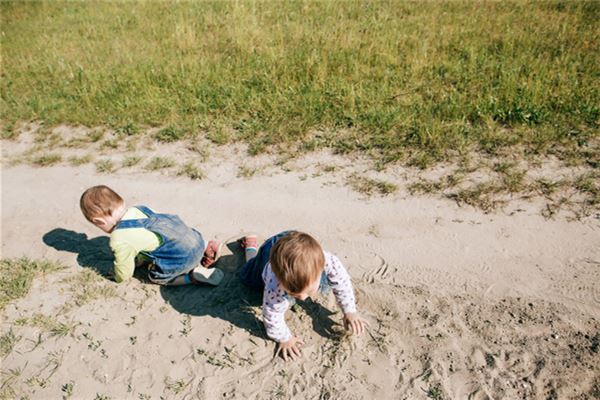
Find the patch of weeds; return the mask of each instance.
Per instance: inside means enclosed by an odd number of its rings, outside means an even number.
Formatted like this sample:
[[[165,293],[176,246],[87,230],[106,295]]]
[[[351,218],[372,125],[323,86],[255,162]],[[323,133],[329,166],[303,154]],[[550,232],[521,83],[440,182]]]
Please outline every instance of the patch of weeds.
[[[95,164],[97,173],[110,173],[115,171],[115,166],[112,160],[108,159],[104,159],[102,160],[98,160]]]
[[[132,336],[128,338],[130,339],[129,340],[132,345],[135,345],[137,342],[137,336]]]
[[[422,179],[417,182],[411,183],[408,188],[410,194],[427,194],[431,193],[438,192],[443,189],[443,185],[440,181],[436,181],[430,180]]]
[[[182,336],[188,336],[192,329],[191,324],[191,315],[187,315],[182,319],[181,323],[183,328],[179,331]]]
[[[87,134],[87,140],[92,143],[98,142],[100,140],[104,137],[105,132],[101,130],[93,130]]]
[[[91,302],[97,299],[103,298],[105,299],[118,296],[117,295],[116,289],[100,275],[92,269],[86,268],[86,269],[78,273],[63,280],[62,282],[70,284],[70,289],[72,293],[72,298],[65,306],[67,309],[74,306],[82,306]]]
[[[52,317],[40,313],[36,313],[28,320],[27,324],[30,326],[38,327],[50,333],[51,336],[55,336],[62,337],[72,333],[78,324],[76,323],[66,323],[60,322]]]
[[[124,158],[122,162],[122,167],[127,168],[127,167],[131,167],[136,165],[140,162],[142,158],[138,156],[128,156]]]
[[[134,123],[130,121],[124,125],[120,126],[115,129],[115,133],[119,134],[120,135],[132,136],[136,134],[140,131],[139,127]]]
[[[21,376],[24,367],[22,368],[8,369],[8,371],[2,371],[1,374],[3,375],[2,384],[0,387],[0,399],[16,399],[17,395],[15,391],[11,385]]]
[[[573,183],[573,187],[581,193],[588,195],[590,204],[596,204],[600,202],[600,191],[599,180],[600,176],[594,173],[589,173],[577,177]]]
[[[209,159],[209,155],[210,153],[208,147],[198,142],[195,142],[186,147],[188,150],[198,154],[200,158],[200,162],[205,162]]]
[[[15,124],[14,122],[10,122],[5,125],[2,130],[0,134],[0,139],[10,140],[14,139],[18,136],[18,132],[15,128]]]
[[[65,268],[61,263],[44,260],[31,260],[24,257],[17,259],[0,259],[0,310],[2,310],[7,303],[13,300],[23,297],[29,292],[33,279],[37,276],[61,270]]]
[[[170,125],[158,131],[153,137],[160,142],[174,142],[180,140],[185,136],[185,132],[181,129],[171,125]]]
[[[553,194],[558,190],[564,187],[566,183],[564,180],[560,180],[554,181],[543,178],[540,178],[535,181],[533,185],[533,189],[540,192],[543,196],[549,196]]]
[[[1,336],[0,337],[0,358],[4,358],[6,356],[11,352],[15,345],[20,339],[22,337],[18,337],[13,333],[12,328]]]
[[[44,154],[36,157],[32,159],[32,163],[37,166],[48,166],[53,165],[62,161],[62,157],[60,154],[54,153],[47,153],[49,154]]]
[[[130,319],[131,319],[130,322],[124,324],[127,326],[132,326],[136,323],[137,317],[135,316],[131,316]]]
[[[428,398],[435,400],[442,400],[443,398],[443,392],[440,386],[439,385],[435,385],[431,387],[430,387],[426,393]]]
[[[74,166],[78,166],[89,163],[92,161],[92,156],[88,154],[80,157],[76,156],[72,156],[68,158],[70,165]]]
[[[256,169],[248,167],[244,165],[243,165],[239,167],[237,175],[238,178],[245,178],[247,179],[253,176],[257,171]]]
[[[74,383],[75,382],[71,381],[68,383],[64,384],[61,388],[62,393],[64,393],[62,397],[63,400],[66,400],[72,396],[74,388]]]
[[[182,167],[178,172],[178,175],[184,175],[193,180],[199,180],[204,178],[205,176],[203,172],[191,161],[185,163]]]
[[[100,149],[117,149],[119,143],[117,139],[109,139],[107,140],[106,140],[101,144]]]
[[[171,378],[167,377],[165,377],[164,382],[166,389],[172,391],[175,395],[179,394],[185,390],[188,385],[193,381],[191,380],[187,382],[186,383],[183,379],[177,380],[171,380]]]
[[[213,130],[211,130],[206,134],[207,139],[214,143],[218,145],[223,145],[228,143],[231,139],[230,135],[226,132],[226,130],[221,127],[218,127]]]
[[[273,389],[269,391],[270,397],[271,398],[280,399],[287,398],[287,393],[285,390],[284,386],[281,384],[277,384]]]
[[[455,200],[459,205],[466,204],[479,208],[488,213],[499,205],[500,201],[493,198],[492,195],[499,192],[499,188],[491,182],[482,182],[468,188],[457,191],[446,196]]]
[[[94,400],[111,400],[111,398],[107,395],[96,393]]]
[[[174,166],[175,166],[176,163],[171,159],[167,157],[154,157],[145,165],[144,169],[149,171],[153,171],[170,168]]]
[[[347,178],[347,181],[354,190],[360,193],[370,196],[374,194],[382,195],[383,196],[388,195],[397,191],[397,185],[387,182],[381,180],[373,179],[357,175],[358,174],[353,174]]]

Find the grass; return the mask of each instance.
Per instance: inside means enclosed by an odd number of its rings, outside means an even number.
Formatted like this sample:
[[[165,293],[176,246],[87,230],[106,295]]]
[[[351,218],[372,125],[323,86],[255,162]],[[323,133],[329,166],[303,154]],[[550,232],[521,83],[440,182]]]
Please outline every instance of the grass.
[[[54,153],[48,153],[46,154],[40,155],[32,159],[32,163],[37,166],[50,166],[58,163],[62,161],[62,157],[60,154]]]
[[[119,3],[53,2],[0,2],[3,31],[3,78],[0,83],[0,118],[4,125],[3,137],[12,137],[11,126],[15,121],[42,120],[49,126],[62,123],[110,127],[118,133],[135,136],[146,126],[162,127],[155,138],[161,141],[174,141],[188,135],[203,135],[217,144],[246,141],[254,155],[273,146],[298,149],[332,148],[341,153],[365,152],[383,164],[401,161],[424,168],[472,149],[488,154],[502,154],[519,145],[529,154],[552,154],[597,168],[600,91],[596,69],[600,62],[598,17],[600,5],[597,1],[431,2],[179,2],[137,2],[124,9]]]
[[[141,157],[135,156],[128,156],[124,158],[122,162],[122,167],[127,168],[127,167],[131,167],[137,165],[142,159]]]
[[[149,171],[154,171],[171,168],[172,167],[176,165],[175,161],[167,157],[160,157],[156,156],[158,157],[153,157],[143,168]]]
[[[104,159],[96,161],[95,165],[96,167],[96,171],[99,173],[109,173],[114,172],[116,168],[114,162],[110,159]]]
[[[52,316],[45,315],[37,313],[30,318],[23,322],[30,326],[38,327],[50,333],[50,337],[51,336],[63,337],[72,334],[78,323],[64,323],[57,320]]]
[[[89,163],[92,161],[92,156],[88,154],[87,155],[81,156],[72,156],[68,158],[69,163],[73,166],[78,166]]]
[[[186,163],[185,163],[180,170],[179,169],[178,175],[184,175],[193,180],[199,180],[204,179],[205,175],[200,168],[199,168],[194,164],[195,163],[191,161]]]
[[[11,328],[6,332],[0,336],[0,359],[2,359],[12,352],[12,350],[16,344],[20,339],[20,337],[16,336]]]
[[[0,259],[0,311],[2,311],[7,304],[12,301],[23,297],[28,293],[34,278],[66,268],[61,263],[45,260],[32,260],[24,257],[16,259]]]
[[[184,137],[185,132],[178,128],[170,125],[162,129],[157,132],[154,137],[160,142],[174,142],[180,140]]]
[[[101,298],[105,299],[118,296],[115,288],[100,275],[91,268],[87,268],[80,272],[63,280],[64,283],[70,284],[70,290],[72,293],[72,298],[69,303],[65,307],[67,308],[75,306],[79,307]]]
[[[365,194],[369,196],[376,194],[383,196],[391,194],[397,191],[397,186],[394,184],[380,180],[365,177],[355,174],[351,174],[347,179],[348,184],[355,190],[360,193]]]

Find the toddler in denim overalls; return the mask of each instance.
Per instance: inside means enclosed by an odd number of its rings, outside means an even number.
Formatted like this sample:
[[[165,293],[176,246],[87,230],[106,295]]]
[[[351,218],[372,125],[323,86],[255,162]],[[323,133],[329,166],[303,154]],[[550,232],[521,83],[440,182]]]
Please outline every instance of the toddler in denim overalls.
[[[213,240],[206,243],[199,231],[189,227],[176,215],[156,213],[147,207],[139,206],[126,208],[123,199],[111,189],[106,186],[95,186],[85,191],[80,200],[81,210],[88,220],[110,235],[110,246],[115,256],[114,277],[117,282],[125,281],[133,275],[135,267],[144,264],[148,264],[148,277],[152,282],[163,285],[180,285],[194,283],[205,283],[217,286],[223,278],[223,271],[211,267],[216,260],[219,250],[219,244]]]

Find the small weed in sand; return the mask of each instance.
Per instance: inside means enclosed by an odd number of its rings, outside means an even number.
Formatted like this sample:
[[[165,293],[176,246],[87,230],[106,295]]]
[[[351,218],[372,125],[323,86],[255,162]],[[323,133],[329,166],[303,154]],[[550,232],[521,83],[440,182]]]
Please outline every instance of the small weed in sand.
[[[212,142],[218,145],[223,145],[228,143],[231,139],[230,135],[228,133],[223,127],[219,126],[213,129],[212,129],[207,133],[206,137]]]
[[[493,198],[493,195],[497,193],[501,190],[497,185],[489,182],[482,182],[468,188],[459,190],[458,192],[447,195],[447,197],[454,199],[459,205],[466,204],[479,208],[486,212],[490,212],[502,202]]]
[[[182,379],[177,380],[173,380],[169,377],[165,377],[164,382],[166,389],[173,392],[175,395],[179,394],[185,390],[187,386],[191,383],[193,379],[187,382],[186,382]]]
[[[153,171],[171,168],[171,167],[175,166],[176,162],[171,159],[167,157],[154,157],[145,165],[144,169],[148,170],[149,171]]]
[[[0,358],[4,358],[6,356],[11,352],[15,345],[20,339],[20,337],[18,337],[14,334],[12,329],[8,329],[10,330],[0,336]]]
[[[435,400],[442,400],[443,398],[443,393],[441,388],[438,384],[434,386],[430,387],[426,393],[428,398]]]
[[[80,157],[76,156],[72,156],[68,158],[68,162],[73,166],[78,166],[89,163],[92,161],[92,156],[88,154]]]
[[[124,158],[122,162],[122,167],[126,168],[131,167],[136,165],[140,162],[142,158],[137,156],[128,156]]]
[[[179,332],[180,332],[181,336],[188,336],[192,329],[191,324],[191,315],[187,315],[181,320],[182,328]]]
[[[178,175],[184,175],[188,177],[193,180],[199,180],[204,178],[205,176],[203,172],[191,161],[186,163],[182,166],[182,168],[178,171]]]
[[[101,159],[103,160],[99,160],[95,163],[96,169],[97,173],[110,173],[115,171],[115,167],[114,162],[110,159]]]
[[[61,270],[66,268],[59,263],[45,260],[31,260],[24,257],[17,259],[0,259],[0,310],[2,310],[7,303],[11,301],[25,296],[28,292],[35,277],[41,275]]]
[[[279,399],[288,398],[287,393],[283,385],[281,384],[277,384],[274,388],[269,391],[270,397],[271,398]]]
[[[171,125],[170,125],[158,131],[153,137],[160,142],[174,142],[180,140],[185,136],[185,132],[181,129]]]
[[[246,179],[251,177],[258,171],[254,168],[248,167],[244,165],[243,165],[239,167],[237,177],[240,178],[246,178]]]
[[[135,345],[137,342],[137,336],[132,336],[128,338],[130,339],[129,340],[132,345]]]
[[[397,186],[391,183],[375,179],[360,176],[356,174],[353,174],[347,178],[347,181],[354,190],[360,193],[370,196],[374,194],[378,194],[384,196],[393,193],[397,190]]]
[[[74,383],[75,382],[71,381],[68,383],[64,384],[61,388],[62,393],[65,393],[62,395],[62,399],[65,400],[69,399],[73,394],[74,387]]]
[[[108,395],[100,394],[96,393],[94,400],[111,400],[111,399]]]
[[[49,154],[44,154],[39,156],[32,159],[32,163],[37,166],[48,166],[56,164],[62,161],[62,157],[60,154],[54,153],[47,153]]]

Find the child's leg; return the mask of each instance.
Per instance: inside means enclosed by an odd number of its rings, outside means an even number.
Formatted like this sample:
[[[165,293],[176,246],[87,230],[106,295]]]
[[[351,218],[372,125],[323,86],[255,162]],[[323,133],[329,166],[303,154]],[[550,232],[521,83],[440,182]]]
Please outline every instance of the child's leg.
[[[163,284],[167,286],[178,286],[192,284],[207,284],[217,286],[222,280],[225,274],[220,269],[212,268],[209,269],[201,266],[198,266],[189,272],[178,276],[168,282]]]
[[[257,235],[249,235],[244,237],[241,241],[241,245],[244,250],[245,254],[245,261],[247,262],[254,258],[257,254],[258,250],[257,241]]]

